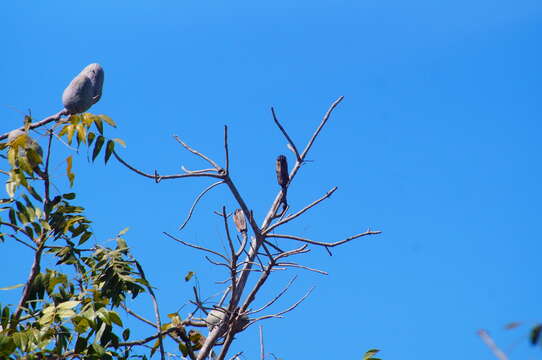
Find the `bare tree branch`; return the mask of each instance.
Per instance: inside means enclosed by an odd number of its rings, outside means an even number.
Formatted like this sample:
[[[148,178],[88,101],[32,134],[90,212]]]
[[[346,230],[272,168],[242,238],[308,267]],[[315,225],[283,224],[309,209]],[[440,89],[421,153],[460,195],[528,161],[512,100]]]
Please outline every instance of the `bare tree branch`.
[[[310,244],[322,246],[327,247],[334,247],[364,236],[380,234],[382,231],[375,231],[367,230],[366,232],[358,234],[336,242],[321,242],[308,239],[291,235],[277,234],[267,234],[266,237],[281,238],[290,239],[303,242]]]
[[[286,309],[278,313],[267,315],[265,315],[261,317],[253,319],[250,322],[251,324],[256,322],[262,320],[270,318],[280,318],[284,316],[281,316],[293,310],[300,304],[311,294],[314,289],[314,287],[312,287],[306,294],[292,305]]]
[[[210,249],[197,245],[186,242],[175,237],[166,232],[163,232],[165,235],[178,242],[186,246],[196,249],[208,252],[220,257],[223,259],[227,262],[229,262],[229,260],[227,257],[220,253]]]
[[[220,172],[222,169],[218,164],[208,157],[207,156],[192,148],[184,142],[176,135],[174,135],[175,140],[178,142],[186,149],[190,152],[200,157],[206,161],[210,164],[215,168],[217,172]]]
[[[255,310],[250,311],[249,314],[254,314],[262,311],[268,308],[287,292],[287,291],[295,281],[297,278],[297,276],[294,276],[287,284],[284,289],[281,290],[276,296],[261,307]]]
[[[162,180],[166,180],[182,178],[197,177],[208,177],[222,179],[222,176],[217,174],[202,172],[192,172],[185,174],[166,175],[150,174],[144,172],[134,167],[129,164],[118,155],[114,149],[113,154],[118,161],[126,167],[136,173],[140,175],[154,180],[158,182]]]
[[[277,222],[268,227],[263,233],[265,235],[273,230],[278,227],[298,217],[304,213],[324,200],[328,198],[338,189],[337,187],[333,187],[332,189],[328,191],[325,195],[308,205],[296,213],[288,216]]]
[[[59,121],[62,116],[66,116],[70,114],[68,112],[65,108],[57,113],[48,117],[44,118],[43,120],[33,123],[31,123],[29,129],[31,130],[45,125],[54,121]],[[9,134],[9,132],[8,132],[1,135],[0,136],[0,141],[3,140],[7,138]],[[16,130],[18,130],[24,131],[24,126],[21,127]]]

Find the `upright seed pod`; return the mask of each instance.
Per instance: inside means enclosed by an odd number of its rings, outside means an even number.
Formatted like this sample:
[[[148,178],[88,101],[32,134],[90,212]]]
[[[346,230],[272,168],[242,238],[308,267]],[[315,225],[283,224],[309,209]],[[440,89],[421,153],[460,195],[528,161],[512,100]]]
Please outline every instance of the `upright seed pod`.
[[[282,203],[287,207],[287,187],[289,180],[288,168],[287,159],[285,155],[278,155],[276,162],[276,168],[277,182],[281,187],[283,192]]]
[[[86,111],[94,104],[99,101],[102,95],[102,91],[104,79],[104,72],[102,67],[98,63],[93,63],[84,68],[70,83],[64,91],[62,98],[63,104],[70,114],[82,113]]]
[[[247,232],[246,219],[244,213],[241,209],[236,209],[233,216],[234,222],[239,233],[243,234]]]

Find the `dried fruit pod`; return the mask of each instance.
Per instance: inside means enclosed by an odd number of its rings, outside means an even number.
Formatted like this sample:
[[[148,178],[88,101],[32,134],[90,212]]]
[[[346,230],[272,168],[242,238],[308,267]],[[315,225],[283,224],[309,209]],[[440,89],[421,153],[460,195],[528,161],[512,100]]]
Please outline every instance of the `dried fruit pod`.
[[[285,209],[287,206],[287,187],[289,180],[288,168],[287,159],[285,155],[278,155],[276,162],[276,172],[278,184],[281,186],[283,194],[281,201]]]
[[[276,162],[276,171],[278,184],[283,188],[287,185],[289,180],[288,167],[287,160],[286,156],[282,155],[278,155]]]
[[[209,312],[205,322],[207,323],[208,331],[212,331],[214,327],[220,325],[220,323],[224,320],[225,314],[226,313],[222,310],[214,309]]]
[[[9,132],[7,140],[8,140],[8,143],[11,143],[18,138],[23,135],[26,137],[26,141],[22,145],[21,149],[18,151],[21,156],[24,149],[30,149],[37,153],[41,158],[43,155],[43,151],[41,147],[35,139],[31,138],[24,130],[16,129]]]
[[[98,63],[93,63],[84,68],[70,83],[64,91],[62,98],[63,104],[70,114],[82,113],[86,111],[94,104],[100,100],[102,93],[104,78],[104,72],[102,67]]]
[[[247,231],[246,220],[244,213],[241,209],[236,209],[233,216],[234,222],[238,231],[241,233],[243,233]]]

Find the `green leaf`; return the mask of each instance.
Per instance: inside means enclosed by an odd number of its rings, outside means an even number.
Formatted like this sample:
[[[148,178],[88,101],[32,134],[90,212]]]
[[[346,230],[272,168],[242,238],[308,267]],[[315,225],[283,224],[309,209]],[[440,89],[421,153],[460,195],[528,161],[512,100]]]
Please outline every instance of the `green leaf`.
[[[131,227],[127,227],[125,228],[119,232],[117,236],[121,236],[128,232],[130,228]]]
[[[92,132],[89,132],[87,136],[87,142],[89,147],[91,146],[94,140],[96,135]]]
[[[15,210],[12,207],[9,211],[9,215],[10,223],[16,225],[17,223]]]
[[[95,144],[93,152],[92,159],[94,161],[96,157],[97,157],[103,146],[105,139],[104,137],[100,135],[97,139]]]
[[[187,282],[193,277],[195,273],[193,271],[189,271],[185,276],[184,280]]]
[[[116,128],[117,126],[115,122],[108,116],[103,114],[97,116],[102,119],[111,126]]]
[[[113,311],[110,311],[109,314],[109,316],[112,322],[122,327],[123,325],[122,321],[117,313]]]
[[[114,149],[115,143],[114,141],[110,140],[109,140],[106,147],[106,151],[104,161],[105,159],[105,163],[107,163]]]
[[[369,349],[364,355],[363,360],[371,360],[372,356],[379,352],[381,350],[375,349]]]
[[[66,172],[66,173],[70,183],[70,187],[73,187],[75,175],[72,171],[73,157],[72,155],[71,155],[66,158],[67,165]]]
[[[99,132],[99,133],[103,135],[103,126],[102,119],[98,117],[94,117],[94,123],[96,127]]]
[[[44,202],[43,201],[41,197],[32,186],[28,186],[27,189],[27,190],[37,201],[42,202]]]
[[[186,345],[182,342],[179,342],[179,347],[178,345],[179,350],[179,352],[180,350],[185,358],[188,354],[188,349]]]
[[[71,145],[75,129],[75,126],[73,125],[68,125],[64,128],[67,128],[67,136],[68,144],[70,144]]]
[[[87,134],[86,133],[86,129],[82,123],[78,123],[76,127],[77,133],[77,137],[78,143],[82,143],[81,142],[85,143]]]
[[[88,232],[88,231],[84,233],[79,240],[79,245],[80,245],[84,243],[92,236],[92,232]]]
[[[129,339],[130,334],[130,330],[131,329],[127,328],[123,330],[122,335],[123,340],[126,341]]]
[[[124,142],[125,141],[119,138],[113,138],[112,140],[119,144],[125,148],[126,148],[126,143]]]
[[[82,302],[78,301],[65,301],[67,302],[63,302],[57,305],[57,309],[61,310],[72,309],[77,306]]]
[[[530,337],[530,341],[532,345],[536,345],[540,339],[541,333],[542,335],[542,325],[537,325],[531,330]]]
[[[67,193],[62,195],[63,198],[68,200],[72,200],[76,198],[76,194],[74,193]]]
[[[75,353],[77,354],[81,354],[87,347],[87,339],[86,339],[83,337],[78,337],[75,346]]]

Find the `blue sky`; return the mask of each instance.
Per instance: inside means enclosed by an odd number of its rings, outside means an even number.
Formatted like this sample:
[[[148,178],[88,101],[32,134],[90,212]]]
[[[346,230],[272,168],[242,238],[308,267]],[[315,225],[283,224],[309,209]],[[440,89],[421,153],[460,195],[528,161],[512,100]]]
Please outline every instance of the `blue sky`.
[[[332,258],[317,248],[302,261],[330,272],[327,277],[301,272],[295,288],[274,310],[285,308],[314,284],[316,290],[303,305],[285,319],[263,322],[267,350],[285,359],[359,359],[367,348],[380,348],[384,359],[490,359],[494,358],[475,333],[485,327],[513,360],[539,358],[541,349],[530,349],[526,342],[527,327],[505,332],[504,325],[512,321],[540,322],[540,273],[542,193],[541,148],[542,84],[542,6],[539,1],[276,1],[270,2],[238,1],[114,1],[73,2],[65,1],[7,2],[0,6],[3,56],[0,64],[0,114],[5,132],[19,125],[24,111],[30,108],[36,120],[60,111],[64,86],[87,64],[98,61],[105,69],[104,96],[90,111],[110,115],[120,126],[108,134],[124,139],[129,146],[120,152],[129,162],[149,172],[178,173],[181,165],[194,169],[204,165],[182,150],[170,135],[176,134],[200,150],[222,162],[222,126],[229,125],[233,177],[258,219],[262,218],[277,192],[273,160],[283,152],[294,162],[273,122],[268,107],[275,106],[280,118],[300,148],[304,145],[328,106],[337,96],[346,96],[313,150],[308,163],[290,188],[290,204],[298,210],[336,185],[340,191],[288,230],[321,241],[337,240],[370,227],[384,231],[382,235],[358,240],[334,251]],[[157,287],[163,314],[179,310],[191,294],[191,285],[181,280],[188,270],[196,271],[203,292],[211,296],[217,288],[209,283],[226,277],[188,250],[162,236],[167,230],[186,240],[220,248],[224,240],[221,223],[211,212],[224,204],[233,210],[234,204],[224,189],[216,190],[201,203],[191,224],[181,233],[176,232],[194,198],[209,182],[193,180],[156,184],[132,174],[115,162],[88,164],[83,151],[76,166],[76,190],[93,223],[97,242],[103,243],[129,225],[127,240]],[[23,282],[31,255],[10,242],[1,244],[0,256],[6,268],[0,286]],[[244,350],[248,360],[258,356],[258,337],[256,327],[239,335],[234,351]],[[262,303],[284,286],[291,275],[279,274],[258,300]],[[68,191],[62,178],[65,152],[58,144],[58,190]],[[150,302],[133,305],[144,314],[151,314]],[[0,301],[7,302],[13,296],[2,292]]]

